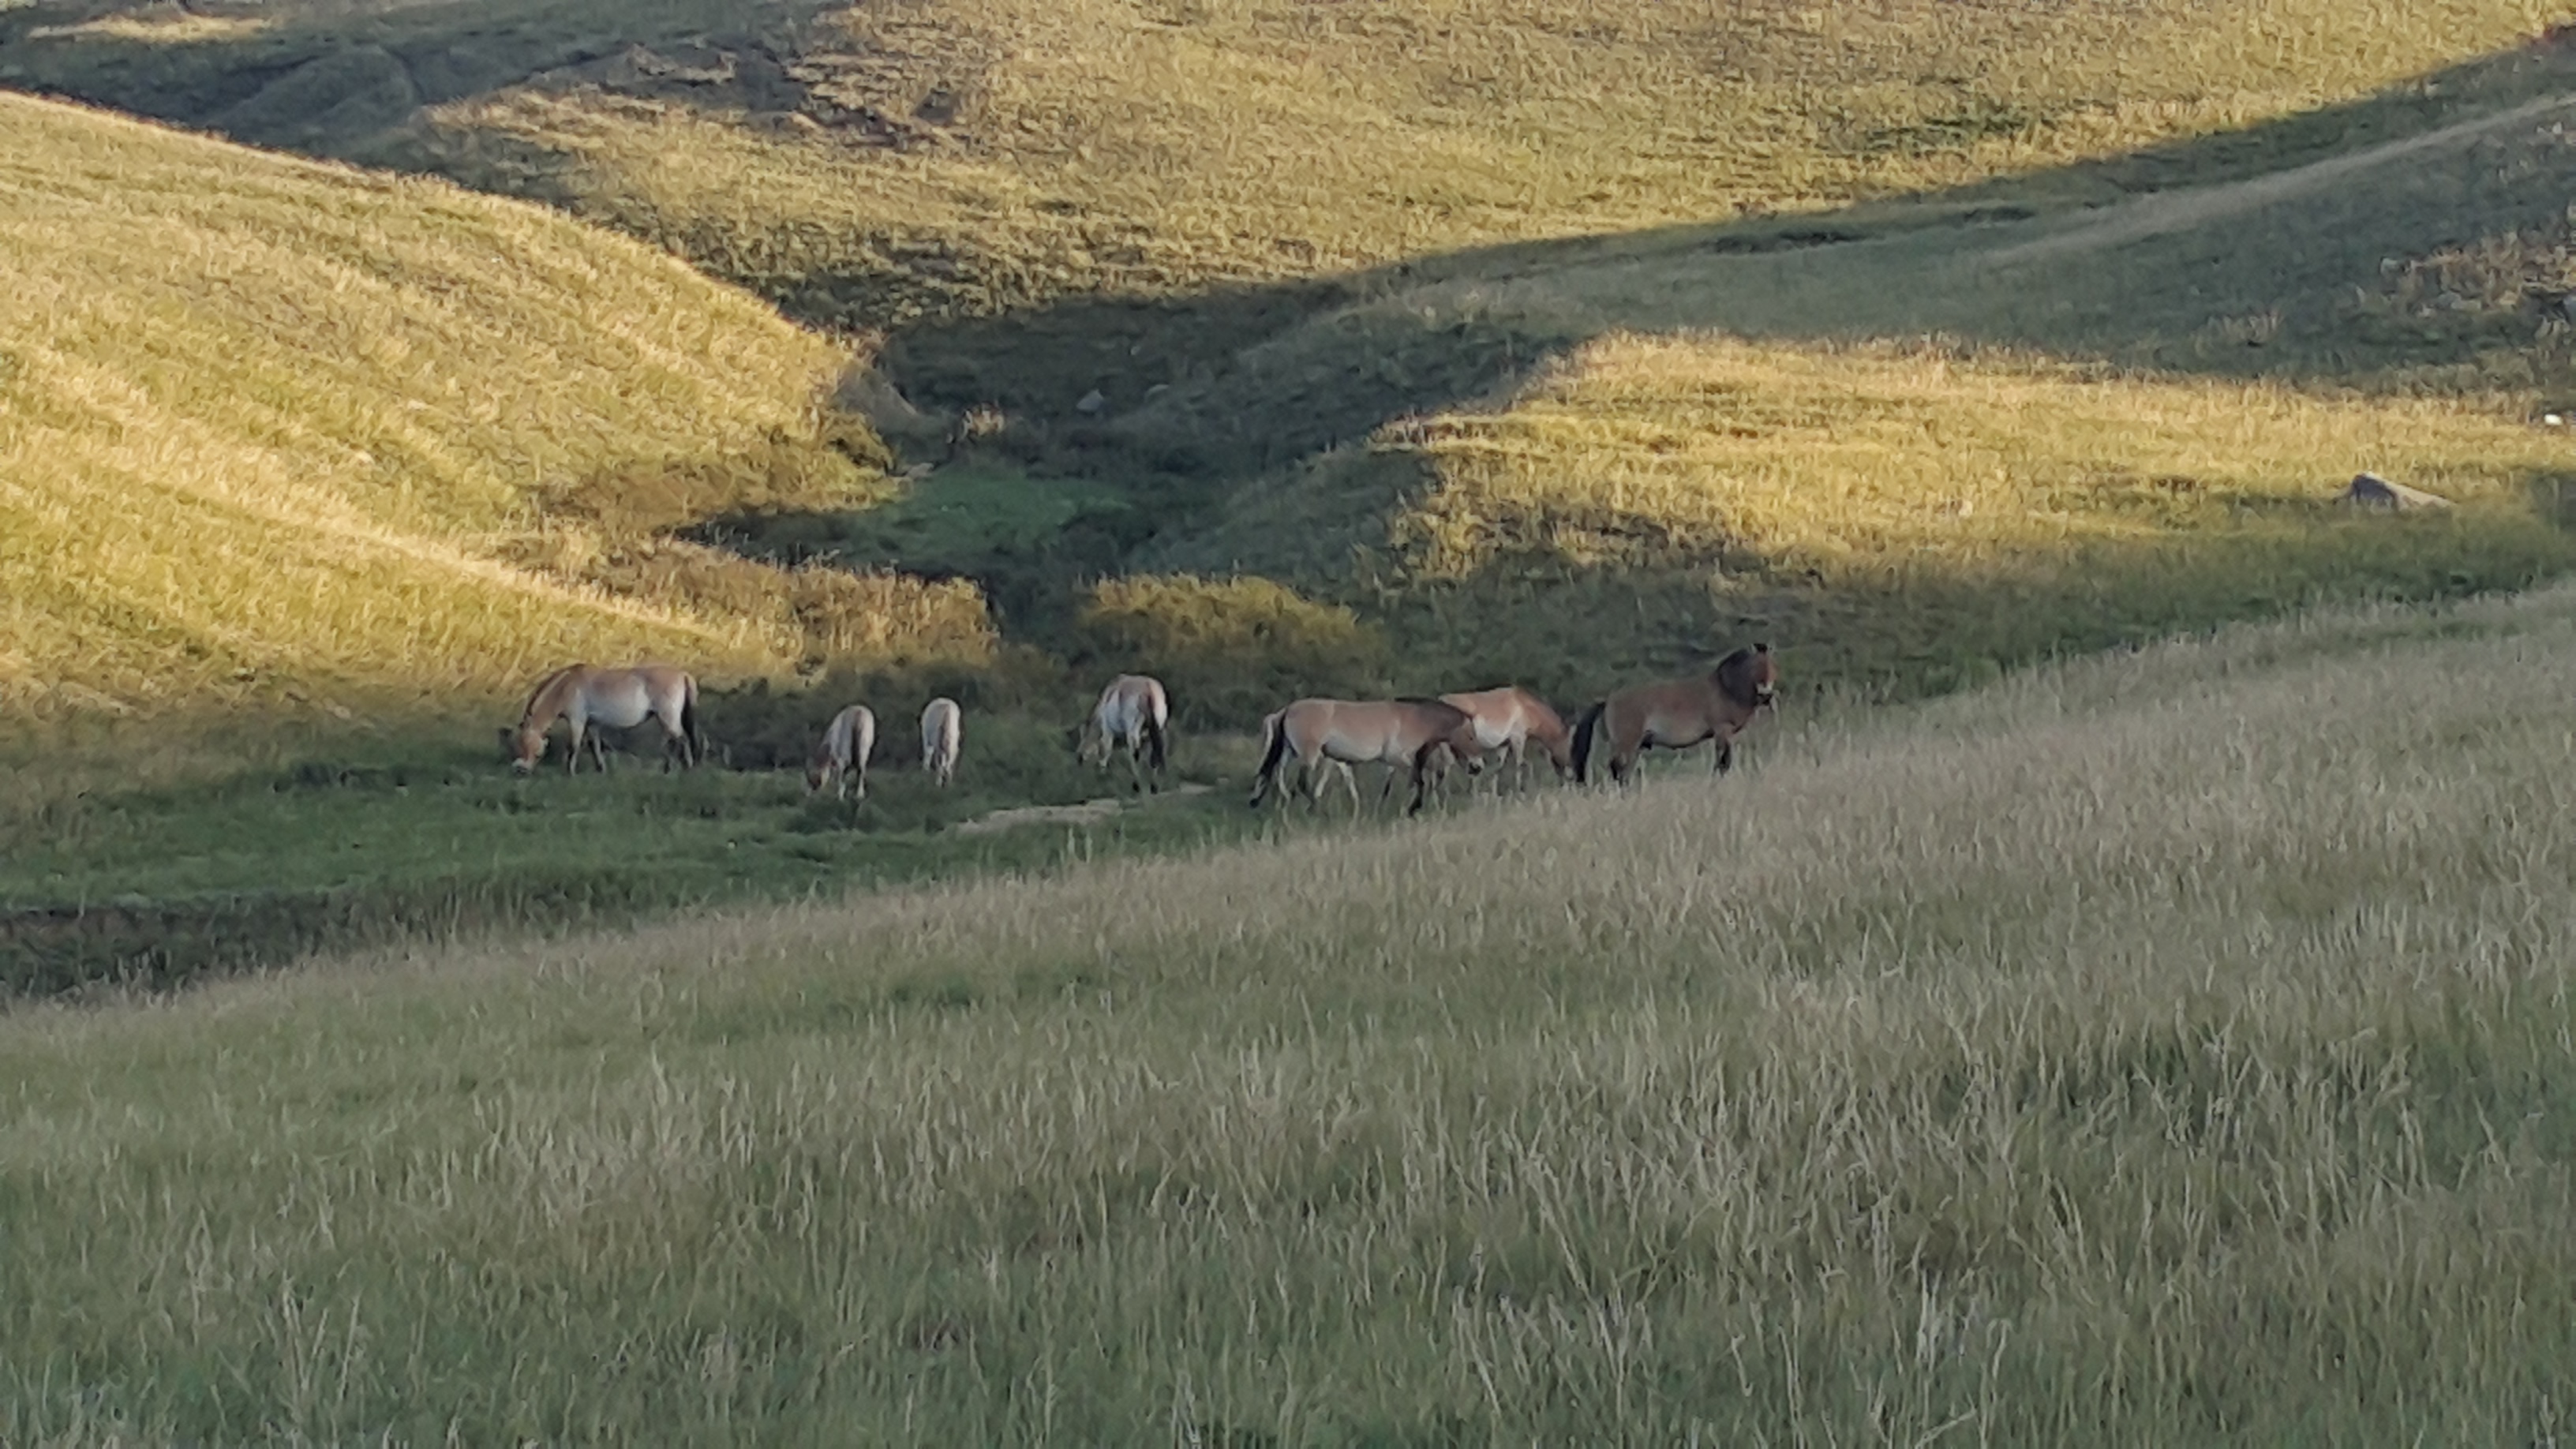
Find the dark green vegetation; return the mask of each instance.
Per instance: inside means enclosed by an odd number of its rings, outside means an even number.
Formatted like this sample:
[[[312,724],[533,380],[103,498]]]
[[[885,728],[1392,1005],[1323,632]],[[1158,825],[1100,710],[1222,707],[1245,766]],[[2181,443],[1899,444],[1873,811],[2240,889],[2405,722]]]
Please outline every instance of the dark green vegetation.
[[[866,801],[806,797],[800,770],[661,772],[649,725],[609,775],[564,776],[559,739],[536,778],[511,777],[493,751],[463,752],[435,739],[407,739],[223,781],[113,794],[31,811],[0,864],[0,994],[51,994],[99,983],[151,987],[404,937],[455,938],[621,923],[691,907],[824,897],[866,884],[1051,869],[1079,859],[1191,849],[1238,838],[1265,824],[1240,808],[1241,741],[1189,740],[1176,755],[1172,779],[1190,792],[1137,798],[1126,779],[1076,765],[1058,730],[1017,715],[970,717],[959,783],[939,791],[917,770],[917,732],[900,711],[888,711]],[[795,765],[818,727],[791,713],[805,701],[744,699],[730,713],[746,760],[793,736]],[[973,823],[997,810],[1120,801],[1107,817],[979,830]]]

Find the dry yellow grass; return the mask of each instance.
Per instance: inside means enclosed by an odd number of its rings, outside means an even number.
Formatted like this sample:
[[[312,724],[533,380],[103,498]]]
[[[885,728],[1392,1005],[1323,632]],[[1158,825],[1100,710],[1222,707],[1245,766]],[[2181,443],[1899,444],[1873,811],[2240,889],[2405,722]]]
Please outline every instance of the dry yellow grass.
[[[1510,555],[1538,555],[1577,565],[1663,564],[1739,551],[1781,571],[1817,570],[1839,585],[1864,585],[1929,567],[1949,577],[2082,569],[2107,546],[2167,546],[2201,535],[2265,533],[2304,538],[2337,514],[2330,499],[2359,470],[2405,479],[2472,509],[2531,516],[2530,480],[2564,465],[2564,439],[2475,401],[2323,397],[2276,385],[2145,376],[1991,354],[1963,357],[1943,348],[1766,346],[1718,336],[1613,336],[1584,347],[1495,413],[1453,413],[1391,430],[1379,449],[1414,456],[1434,483],[1395,517],[1396,537],[1429,577],[1462,577]]]
[[[1329,837],[1042,881],[928,889],[502,950],[432,951],[217,988],[177,1004],[20,1012],[0,1024],[0,1280],[0,1438],[79,1444],[268,1432],[317,1440],[1205,1442],[2531,1442],[2566,1433],[2576,1366],[2571,991],[2576,597],[2564,592],[2430,613],[2354,612],[2043,672],[1916,711],[1765,725],[1749,772],[1469,812],[1371,838]]]
[[[2560,12],[2542,0],[2454,0],[2357,6],[2337,0],[2091,0],[2045,7],[1915,0],[1858,7],[1787,0],[1702,0],[1645,6],[1598,0],[1448,0],[1435,4],[1281,7],[1248,0],[942,0],[926,7],[860,8],[815,20],[798,53],[799,75],[842,113],[866,111],[901,140],[891,148],[741,122],[719,86],[704,104],[576,90],[480,97],[438,110],[424,140],[439,165],[478,184],[553,196],[811,312],[880,327],[937,307],[981,310],[1065,295],[1192,288],[1220,278],[1314,273],[1493,242],[1720,219],[1748,209],[1800,210],[2020,173],[2271,119],[2353,97],[2526,40]]]
[[[542,520],[547,505],[603,478],[686,477],[703,502],[725,503],[783,484],[821,497],[870,497],[876,479],[826,447],[816,407],[844,362],[836,348],[665,256],[526,205],[244,150],[66,106],[0,97],[0,541],[0,700],[13,712],[156,710],[224,701],[505,694],[567,657],[660,654],[723,671],[763,672],[793,664],[807,641],[776,599],[712,608],[673,588],[624,599],[584,583],[586,555],[637,543]],[[560,566],[533,570],[506,561],[535,554]]]

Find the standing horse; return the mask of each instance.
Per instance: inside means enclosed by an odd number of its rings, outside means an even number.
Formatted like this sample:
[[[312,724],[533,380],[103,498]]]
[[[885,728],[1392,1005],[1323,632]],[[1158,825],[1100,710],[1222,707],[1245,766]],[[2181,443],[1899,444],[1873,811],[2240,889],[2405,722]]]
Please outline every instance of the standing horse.
[[[1776,667],[1767,644],[1758,643],[1729,653],[1708,676],[1655,682],[1620,691],[1585,712],[1575,730],[1571,759],[1577,783],[1589,783],[1588,767],[1596,733],[1608,739],[1608,770],[1615,783],[1626,783],[1640,753],[1646,748],[1682,749],[1715,739],[1714,771],[1721,774],[1731,768],[1734,739],[1749,727],[1761,710],[1775,705]]]
[[[943,696],[932,700],[924,710],[921,721],[923,767],[935,784],[944,787],[953,781],[961,748],[962,716],[960,708],[954,700]]]
[[[848,799],[852,777],[856,779],[860,800],[866,798],[866,771],[876,738],[876,721],[871,709],[856,703],[835,714],[809,758],[806,774],[808,796],[818,794],[827,783],[837,783],[836,799]]]
[[[1482,767],[1472,723],[1465,712],[1436,700],[1412,699],[1366,703],[1304,698],[1265,719],[1263,757],[1249,804],[1257,807],[1275,783],[1285,760],[1294,754],[1311,807],[1321,798],[1321,767],[1327,761],[1340,764],[1358,815],[1361,804],[1350,764],[1378,762],[1409,770],[1414,793],[1407,814],[1419,813],[1428,788],[1450,757],[1464,760],[1472,774]],[[1380,798],[1391,794],[1395,777],[1391,770]]]
[[[1076,759],[1091,763],[1096,750],[1096,764],[1106,773],[1113,749],[1124,749],[1135,788],[1157,790],[1167,761],[1169,705],[1164,685],[1149,676],[1119,675],[1104,688],[1089,719],[1075,731]],[[1139,763],[1140,754],[1155,778],[1150,783]]]
[[[1572,775],[1571,732],[1557,712],[1530,691],[1513,685],[1480,691],[1441,695],[1440,700],[1470,715],[1480,750],[1502,753],[1511,763],[1515,787],[1526,785],[1526,745],[1535,740],[1544,751],[1560,780]]]
[[[665,769],[675,746],[684,766],[693,766],[704,754],[704,740],[697,709],[698,688],[692,674],[673,666],[656,664],[604,669],[577,663],[549,675],[536,686],[516,728],[500,731],[517,773],[529,774],[543,755],[547,733],[558,718],[566,720],[570,738],[568,771],[575,772],[586,735],[602,773],[607,769],[604,746],[592,726],[632,728],[649,717],[660,720],[666,735]]]

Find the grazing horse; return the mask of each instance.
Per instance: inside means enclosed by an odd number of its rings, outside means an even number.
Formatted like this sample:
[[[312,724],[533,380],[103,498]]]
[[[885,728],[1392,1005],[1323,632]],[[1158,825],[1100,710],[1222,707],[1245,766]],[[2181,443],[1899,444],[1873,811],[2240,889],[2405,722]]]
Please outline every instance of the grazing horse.
[[[1481,691],[1441,695],[1440,700],[1469,714],[1480,750],[1501,753],[1511,762],[1515,786],[1526,784],[1526,745],[1534,740],[1545,752],[1559,779],[1572,775],[1571,732],[1557,712],[1531,692],[1513,685]]]
[[[1169,705],[1164,685],[1149,676],[1119,675],[1104,688],[1089,719],[1075,731],[1076,759],[1095,763],[1106,773],[1113,750],[1124,749],[1135,788],[1159,790],[1159,779],[1167,764]],[[1144,770],[1154,772],[1150,782]]]
[[[953,781],[961,748],[962,716],[960,708],[954,700],[943,696],[932,700],[921,715],[922,753],[923,767],[935,784],[944,787]]]
[[[854,776],[861,801],[866,798],[866,771],[876,738],[876,721],[871,709],[856,703],[835,714],[809,758],[806,774],[807,795],[817,795],[827,783],[837,783],[836,799],[847,799]]]
[[[1708,676],[1655,682],[1620,691],[1585,712],[1575,730],[1571,757],[1577,783],[1589,783],[1588,767],[1596,734],[1608,739],[1608,770],[1615,783],[1626,783],[1640,753],[1646,748],[1682,749],[1715,739],[1714,772],[1723,773],[1732,766],[1733,740],[1749,727],[1761,710],[1775,705],[1776,667],[1767,644],[1758,643],[1729,653]]]
[[[1472,774],[1482,767],[1472,722],[1465,712],[1436,700],[1410,699],[1366,703],[1324,699],[1303,699],[1265,719],[1262,760],[1249,804],[1257,807],[1276,782],[1285,760],[1294,754],[1311,807],[1320,799],[1323,763],[1339,764],[1358,814],[1361,803],[1350,764],[1378,762],[1409,770],[1414,793],[1407,814],[1419,813],[1428,788],[1451,757],[1464,760]],[[1391,794],[1395,777],[1391,771],[1380,798]]]
[[[653,664],[607,669],[577,663],[549,675],[537,685],[516,728],[500,731],[517,773],[529,774],[543,755],[547,733],[557,718],[567,721],[570,738],[569,771],[576,772],[583,742],[587,736],[601,771],[608,769],[603,745],[593,726],[632,728],[650,717],[660,720],[666,735],[665,769],[669,767],[669,749],[676,747],[683,765],[695,765],[705,752],[697,708],[698,688],[692,675],[674,666]]]

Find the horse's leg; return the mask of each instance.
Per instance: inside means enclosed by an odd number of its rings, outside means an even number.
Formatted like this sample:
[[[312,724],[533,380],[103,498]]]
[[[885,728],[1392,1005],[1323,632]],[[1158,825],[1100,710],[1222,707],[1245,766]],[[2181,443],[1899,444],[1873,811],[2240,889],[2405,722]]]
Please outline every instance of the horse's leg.
[[[585,734],[584,723],[578,716],[566,715],[569,733],[570,747],[568,754],[568,774],[578,774],[578,762]]]
[[[1730,740],[1720,739],[1717,743],[1713,759],[1713,774],[1722,776],[1731,769],[1733,756],[1732,744]]]

